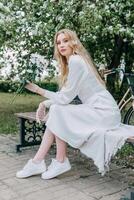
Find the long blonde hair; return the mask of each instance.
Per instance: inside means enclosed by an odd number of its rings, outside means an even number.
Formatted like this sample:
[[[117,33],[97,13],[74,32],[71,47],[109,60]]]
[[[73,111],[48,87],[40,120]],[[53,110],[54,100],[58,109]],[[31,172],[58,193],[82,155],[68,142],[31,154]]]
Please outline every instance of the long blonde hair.
[[[57,42],[57,38],[59,34],[63,33],[69,39],[70,45],[70,46],[73,50],[73,54],[75,54],[79,55],[85,60],[89,67],[94,73],[98,81],[104,86],[105,86],[105,84],[103,80],[101,78],[97,70],[95,65],[94,64],[90,55],[84,47],[78,38],[76,33],[74,31],[67,29],[62,29],[56,33],[54,39],[54,57],[58,62],[60,69],[60,81],[59,83],[61,88],[65,83],[67,78],[68,72],[68,65],[66,57],[61,55],[58,49]]]

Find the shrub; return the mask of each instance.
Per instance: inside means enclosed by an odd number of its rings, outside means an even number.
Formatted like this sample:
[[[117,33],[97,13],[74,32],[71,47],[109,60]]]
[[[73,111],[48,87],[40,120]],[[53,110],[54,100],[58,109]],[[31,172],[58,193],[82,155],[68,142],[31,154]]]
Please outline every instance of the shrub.
[[[0,92],[16,92],[19,87],[20,87],[20,83],[16,81],[14,82],[12,82],[8,80],[5,81],[3,80],[1,81],[0,82]],[[58,90],[58,86],[57,82],[45,81],[39,81],[41,82],[36,82],[36,84],[45,89],[51,90],[52,91],[56,91]],[[22,93],[29,93],[29,91],[25,89],[23,89]]]

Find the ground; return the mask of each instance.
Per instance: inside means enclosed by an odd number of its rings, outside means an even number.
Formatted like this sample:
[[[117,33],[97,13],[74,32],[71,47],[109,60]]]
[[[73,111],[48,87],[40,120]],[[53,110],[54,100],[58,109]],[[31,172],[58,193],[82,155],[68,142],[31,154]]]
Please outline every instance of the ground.
[[[30,147],[23,149],[21,153],[16,153],[15,146],[17,143],[18,137],[9,135],[8,136],[0,135],[0,139],[1,143],[0,148],[0,200],[38,200],[49,200],[53,199],[58,200],[100,200],[119,200],[123,194],[125,194],[129,184],[133,181],[134,173],[133,169],[126,169],[121,167],[117,167],[114,163],[110,165],[111,171],[103,177],[98,173],[96,168],[91,160],[87,158],[79,152],[69,147],[68,150],[68,156],[72,165],[72,169],[68,172],[56,178],[49,180],[42,180],[39,176],[35,176],[30,178],[24,179],[17,179],[15,176],[16,171],[20,169],[26,162],[30,158],[34,155],[38,148],[39,147]],[[54,145],[47,156],[46,161],[47,165],[51,162],[51,158],[55,157],[55,150]]]

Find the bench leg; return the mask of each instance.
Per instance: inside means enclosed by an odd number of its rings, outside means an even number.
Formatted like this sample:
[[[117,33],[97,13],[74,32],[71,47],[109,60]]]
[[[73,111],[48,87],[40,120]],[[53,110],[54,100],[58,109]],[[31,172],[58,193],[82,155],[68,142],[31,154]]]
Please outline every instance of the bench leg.
[[[134,191],[132,192],[131,193],[131,200],[134,200]]]
[[[20,152],[20,148],[25,146],[25,121],[27,121],[23,118],[19,118],[20,124],[20,136],[19,134],[20,138],[20,144],[16,145],[16,151],[19,152]]]

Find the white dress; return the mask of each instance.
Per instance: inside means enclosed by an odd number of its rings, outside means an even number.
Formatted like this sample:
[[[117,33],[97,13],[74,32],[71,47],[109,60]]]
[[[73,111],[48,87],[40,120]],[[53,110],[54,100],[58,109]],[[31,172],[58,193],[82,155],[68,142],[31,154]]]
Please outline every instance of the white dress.
[[[80,149],[80,151],[88,157],[93,159],[94,163],[98,168],[99,171],[103,176],[108,169],[111,158],[117,151],[124,144],[128,137],[134,136],[134,126],[130,126],[121,124],[121,118],[119,109],[115,101],[109,92],[99,82],[96,78],[94,74],[82,57],[78,55],[70,55],[68,63],[69,72],[66,84],[60,91],[56,92],[45,90],[45,95],[43,95],[49,99],[45,101],[45,105],[49,107],[49,114],[48,118],[46,122],[46,126],[57,136],[66,142],[73,147]],[[82,103],[75,105],[69,103],[77,96],[77,94]]]

